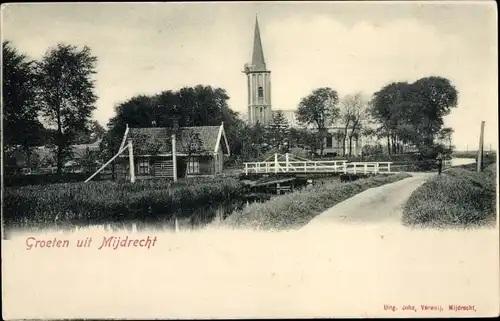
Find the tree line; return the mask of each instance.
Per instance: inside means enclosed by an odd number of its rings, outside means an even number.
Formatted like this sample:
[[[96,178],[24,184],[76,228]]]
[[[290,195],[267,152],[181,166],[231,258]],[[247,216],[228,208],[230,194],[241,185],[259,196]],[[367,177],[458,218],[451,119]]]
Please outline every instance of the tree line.
[[[439,153],[451,152],[451,137],[454,129],[444,126],[444,119],[458,103],[458,92],[454,86],[448,79],[436,76],[422,78],[412,83],[406,82],[397,82],[386,85],[378,91],[369,99],[361,93],[346,96],[340,101],[337,92],[331,88],[320,88],[315,90],[308,96],[302,99],[298,107],[297,114],[299,122],[310,126],[315,133],[320,145],[327,133],[330,126],[336,123],[344,129],[334,133],[334,137],[342,142],[342,150],[347,150],[351,153],[353,139],[362,136],[366,138],[371,136],[386,141],[386,149],[388,154],[401,154],[411,149],[418,152],[423,158],[433,158]]]
[[[89,119],[96,108],[95,86],[93,76],[96,72],[97,57],[93,56],[89,48],[85,46],[81,49],[71,45],[59,44],[53,48],[49,48],[39,61],[29,59],[25,54],[21,53],[8,41],[4,41],[2,45],[3,55],[3,86],[2,90],[4,155],[7,166],[13,161],[12,154],[19,148],[29,157],[36,146],[48,145],[55,154],[55,160],[58,172],[62,171],[63,161],[71,156],[71,144],[88,141],[91,133],[101,130],[96,122]]]
[[[444,127],[443,119],[458,103],[458,92],[448,79],[436,76],[421,78],[413,83],[403,82],[389,83],[370,97],[362,93],[349,94],[341,98],[336,90],[326,87],[316,89],[300,100],[295,114],[300,126],[292,128],[282,111],[275,111],[269,125],[265,127],[261,125],[249,126],[228,104],[229,96],[224,89],[204,85],[164,91],[151,95],[137,95],[115,105],[115,115],[109,120],[106,130],[91,118],[97,99],[94,80],[98,58],[92,55],[90,48],[61,44],[49,49],[39,61],[34,61],[14,48],[10,42],[4,41],[3,46],[3,104],[4,156],[9,160],[9,153],[20,147],[28,156],[35,146],[49,146],[54,154],[58,173],[62,171],[64,161],[71,158],[71,145],[92,142],[97,137],[102,137],[99,153],[82,161],[91,163],[104,162],[117,152],[127,124],[131,127],[172,127],[175,120],[179,126],[217,126],[224,123],[232,154],[230,162],[239,162],[259,159],[271,152],[287,152],[294,148],[299,148],[323,155],[325,138],[330,134],[342,144],[343,156],[351,156],[353,142],[360,137],[374,137],[384,142],[388,154],[403,154],[410,146],[426,157],[434,157],[436,153],[445,151],[441,141],[451,141],[452,129]],[[342,128],[332,134],[328,130],[333,124]]]

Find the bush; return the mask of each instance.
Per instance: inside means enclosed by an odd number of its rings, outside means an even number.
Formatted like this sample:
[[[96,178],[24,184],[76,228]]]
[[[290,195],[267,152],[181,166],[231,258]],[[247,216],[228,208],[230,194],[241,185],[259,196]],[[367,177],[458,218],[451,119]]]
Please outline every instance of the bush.
[[[10,187],[5,189],[4,196],[4,217],[6,226],[19,227],[47,227],[55,223],[62,224],[86,223],[97,224],[112,221],[137,220],[157,220],[161,218],[169,219],[179,208],[190,208],[236,197],[244,192],[244,187],[237,179],[226,179],[213,178],[203,179],[199,178],[182,180],[176,183],[161,180],[139,181],[135,183],[106,181],[82,183],[66,183],[41,186]]]
[[[305,189],[288,194],[276,197],[265,203],[255,203],[240,211],[233,212],[222,224],[227,226],[257,229],[272,230],[276,230],[300,228],[309,222],[313,218],[325,210],[369,188],[379,186],[397,181],[412,176],[407,174],[395,174],[393,175],[379,175],[349,183],[331,182],[315,186],[311,189]]]
[[[93,173],[64,173],[60,174],[45,174],[23,175],[9,175],[4,177],[4,186],[18,186],[37,185],[48,184],[61,183],[78,182],[82,182],[89,177]],[[98,176],[93,180],[98,180],[99,178]]]
[[[409,226],[454,227],[468,227],[485,225],[494,222],[496,215],[496,165],[492,164],[483,172],[475,172],[460,168],[454,168],[447,171],[442,175],[433,177],[421,186],[413,193],[404,207],[403,224]]]

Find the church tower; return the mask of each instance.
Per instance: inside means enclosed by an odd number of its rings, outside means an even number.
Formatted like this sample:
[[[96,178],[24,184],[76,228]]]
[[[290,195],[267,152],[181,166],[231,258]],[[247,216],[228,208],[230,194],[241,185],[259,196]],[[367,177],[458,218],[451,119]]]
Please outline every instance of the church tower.
[[[257,17],[256,16],[253,49],[252,62],[245,64],[243,72],[247,75],[248,107],[248,117],[249,125],[254,125],[258,123],[267,127],[272,117],[271,102],[271,87],[270,72],[266,67],[260,34],[260,31]]]

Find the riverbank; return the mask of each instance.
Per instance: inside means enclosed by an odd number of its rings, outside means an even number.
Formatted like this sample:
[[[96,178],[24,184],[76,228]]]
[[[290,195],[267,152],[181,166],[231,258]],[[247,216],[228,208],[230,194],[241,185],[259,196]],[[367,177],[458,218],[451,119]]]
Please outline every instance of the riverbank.
[[[45,228],[71,226],[82,224],[87,225],[129,221],[133,220],[159,222],[170,219],[178,210],[202,206],[206,207],[242,196],[246,191],[244,186],[239,180],[231,178],[194,178],[185,179],[175,183],[160,180],[140,181],[134,183],[106,181],[82,183],[68,183],[14,187],[7,187],[4,191],[4,220],[6,228],[33,228],[38,229]]]
[[[403,217],[403,224],[407,226],[420,227],[446,228],[453,227],[463,228],[483,226],[495,226],[496,222],[496,164],[492,163],[482,172],[474,171],[475,166],[464,166],[464,168],[454,168],[444,171],[442,175],[433,177],[417,189],[410,197],[404,208]]]
[[[349,183],[342,183],[338,181],[326,182],[316,185],[309,189],[305,189],[288,194],[275,197],[264,203],[254,203],[240,211],[236,211],[222,221],[211,223],[214,225],[237,228],[247,228],[261,230],[283,230],[300,228],[306,224],[313,218],[325,210],[367,189],[398,181],[411,176],[411,175],[404,173],[389,175],[379,175]]]

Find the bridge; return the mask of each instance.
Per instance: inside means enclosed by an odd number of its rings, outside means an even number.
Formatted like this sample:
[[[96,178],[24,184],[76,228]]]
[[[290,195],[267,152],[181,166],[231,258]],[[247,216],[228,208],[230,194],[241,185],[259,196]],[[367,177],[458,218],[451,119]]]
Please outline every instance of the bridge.
[[[305,174],[314,173],[323,174],[332,173],[355,174],[368,174],[391,173],[391,166],[392,162],[350,162],[346,160],[333,160],[329,161],[325,160],[315,161],[310,160],[287,153],[283,155],[276,153],[265,160],[261,162],[250,162],[244,163],[244,171],[245,175],[254,174],[273,174],[288,173]]]

